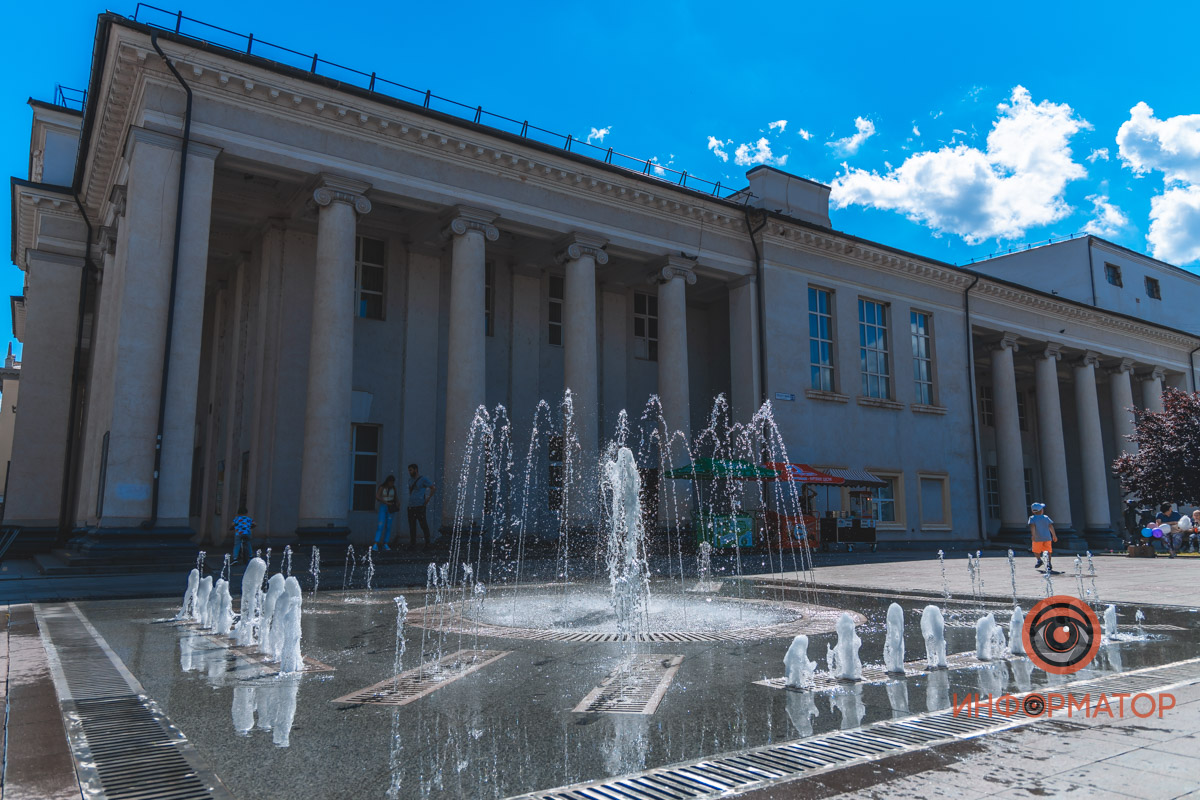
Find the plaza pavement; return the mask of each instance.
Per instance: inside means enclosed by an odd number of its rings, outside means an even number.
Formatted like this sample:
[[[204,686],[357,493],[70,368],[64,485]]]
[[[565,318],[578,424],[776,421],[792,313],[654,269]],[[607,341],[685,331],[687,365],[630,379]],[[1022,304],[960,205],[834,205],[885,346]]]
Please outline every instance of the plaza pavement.
[[[1046,720],[1012,730],[830,772],[742,794],[746,800],[782,800],[794,798],[911,798],[915,800],[1054,797],[1107,798],[1200,798],[1200,687],[1199,683],[1174,689],[1178,704],[1162,718]],[[7,746],[2,798],[81,798],[62,734],[61,724],[29,601],[177,595],[184,581],[178,572],[71,576],[40,574],[30,561],[0,564],[0,603],[8,604],[0,615],[0,683],[8,705]],[[1200,558],[1140,559],[1096,556],[1097,586],[1103,602],[1200,607]],[[819,555],[813,576],[820,586],[900,593],[942,593],[941,567],[937,559],[902,555],[898,560],[882,553]],[[426,555],[381,565],[376,586],[423,584]],[[1000,555],[984,558],[980,567],[986,596],[1011,598],[1012,584],[1008,560]],[[1016,572],[1017,594],[1025,598],[1045,596],[1045,578],[1032,568],[1032,558],[1020,557]],[[972,589],[964,555],[956,554],[946,559],[946,584],[953,597],[970,597]],[[1077,589],[1070,557],[1055,563],[1065,574],[1054,577],[1056,593],[1074,594]],[[327,565],[322,582],[336,583],[340,565]],[[784,573],[785,581],[799,576]]]

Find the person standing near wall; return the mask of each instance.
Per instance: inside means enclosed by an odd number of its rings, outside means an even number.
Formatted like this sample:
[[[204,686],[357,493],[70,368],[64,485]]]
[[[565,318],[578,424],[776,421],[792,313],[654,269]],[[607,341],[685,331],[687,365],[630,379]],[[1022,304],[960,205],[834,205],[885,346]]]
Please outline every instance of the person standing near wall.
[[[410,544],[414,549],[417,544],[416,527],[418,523],[423,530],[426,547],[430,544],[430,533],[426,515],[427,505],[437,487],[427,477],[420,475],[418,465],[413,463],[408,465],[409,479],[409,494],[407,512],[410,537]]]
[[[378,551],[382,545],[383,550],[390,550],[388,543],[391,537],[392,525],[392,516],[398,509],[395,479],[394,475],[388,475],[383,482],[377,489],[376,498],[378,506],[378,520],[375,540],[372,549]]]

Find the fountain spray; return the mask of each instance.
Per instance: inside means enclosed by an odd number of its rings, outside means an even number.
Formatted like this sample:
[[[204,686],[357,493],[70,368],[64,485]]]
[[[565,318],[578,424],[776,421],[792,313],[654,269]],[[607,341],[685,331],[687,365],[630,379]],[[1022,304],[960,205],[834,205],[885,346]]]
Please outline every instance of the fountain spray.
[[[951,598],[951,595],[949,590],[944,557],[944,550],[938,549],[937,554],[940,566],[943,589],[943,594],[944,606],[948,604]]]
[[[1016,567],[1014,551],[1010,548],[1007,552],[1007,556],[1010,569],[1010,576],[1012,591],[1012,598],[1014,607],[1017,603]]]
[[[373,563],[372,550],[368,548],[364,557],[365,565],[365,579],[367,596],[369,596],[372,590],[372,583],[375,572],[375,567]]]
[[[312,551],[310,565],[310,573],[313,580],[313,584],[310,597],[315,596],[319,585],[320,563],[319,547],[313,546]]]
[[[285,577],[291,577],[292,561],[292,550],[289,544],[284,549],[283,562],[282,567]]]
[[[1082,556],[1076,555],[1074,559],[1074,572],[1077,588],[1077,593],[1081,601],[1086,601],[1082,569]]]
[[[205,569],[205,562],[207,554],[203,549],[198,552],[197,559],[196,568],[201,576],[203,576]]]
[[[397,614],[395,648],[393,671],[393,691],[397,691],[399,676],[402,670],[402,661],[405,650],[404,629],[407,621],[408,609],[406,600],[403,596],[397,596],[392,599],[396,606]]]
[[[1093,556],[1090,550],[1086,552],[1088,567],[1088,573],[1090,577],[1090,586],[1092,602],[1096,607],[1100,607],[1100,597],[1096,581],[1096,571]]]
[[[353,575],[355,564],[355,555],[353,545],[349,543],[346,553],[346,561],[344,570],[343,587],[343,594],[347,591],[353,579]],[[344,595],[343,600],[346,599]]]

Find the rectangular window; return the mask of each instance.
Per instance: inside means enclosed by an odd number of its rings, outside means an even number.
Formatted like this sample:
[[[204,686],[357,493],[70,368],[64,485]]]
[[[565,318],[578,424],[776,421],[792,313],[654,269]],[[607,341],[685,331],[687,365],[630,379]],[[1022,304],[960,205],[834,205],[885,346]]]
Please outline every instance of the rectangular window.
[[[920,492],[921,520],[923,526],[934,527],[944,527],[949,524],[948,495],[948,479],[943,476],[928,476],[922,475],[919,479]]]
[[[1105,263],[1105,276],[1108,283],[1118,287],[1123,287],[1121,271],[1119,266],[1113,264]]]
[[[887,305],[859,298],[858,305],[860,344],[860,367],[862,375],[862,394],[866,397],[884,399],[891,399],[890,385],[889,348],[887,325]]]
[[[549,300],[548,311],[548,343],[553,346],[563,346],[563,334],[564,280],[562,276],[550,275],[549,279],[548,296]]]
[[[1032,468],[1027,467],[1023,469],[1024,486],[1026,502],[1027,509],[1034,501],[1033,472]]]
[[[380,435],[380,426],[375,425],[355,424],[352,428],[352,486],[351,509],[355,511],[375,511],[375,498],[378,481],[378,470]]]
[[[808,291],[809,324],[810,332],[810,367],[811,389],[830,392],[835,392],[833,356],[833,345],[832,292],[810,287]]]
[[[658,328],[657,296],[638,292],[634,292],[634,333],[635,357],[653,361],[657,361]]]
[[[873,497],[879,522],[893,523],[897,521],[896,505],[897,487],[897,478],[888,476],[877,476],[888,484],[883,487],[878,487],[873,490]]]
[[[911,311],[910,316],[910,326],[912,338],[914,376],[917,404],[934,405],[932,339],[931,333],[932,315],[924,312]]]
[[[979,409],[981,426],[994,427],[993,401],[993,394],[992,387],[988,386],[981,386],[979,389]]]
[[[360,318],[383,320],[384,316],[384,287],[386,270],[385,259],[385,243],[381,240],[358,236],[356,240],[356,257],[355,270],[357,314]]]
[[[999,519],[1000,515],[998,477],[998,467],[994,466],[985,466],[985,485],[987,512],[991,519]]]
[[[1147,296],[1153,299],[1161,299],[1160,287],[1158,279],[1147,277],[1145,279],[1145,286]]]
[[[484,297],[485,325],[485,332],[487,336],[494,336],[495,296],[495,263],[490,261],[485,263],[485,293]]]
[[[1018,390],[1016,394],[1019,429],[1024,432],[1029,430],[1026,409],[1026,395],[1024,391]]]

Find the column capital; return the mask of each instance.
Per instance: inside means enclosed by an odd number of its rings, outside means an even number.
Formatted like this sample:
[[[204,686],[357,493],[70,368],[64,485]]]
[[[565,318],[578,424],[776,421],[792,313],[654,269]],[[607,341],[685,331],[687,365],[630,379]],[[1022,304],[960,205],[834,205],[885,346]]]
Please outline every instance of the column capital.
[[[313,192],[313,199],[318,206],[326,207],[335,202],[344,202],[350,205],[360,214],[368,214],[372,208],[370,201],[364,196],[365,192],[371,188],[369,183],[328,173],[321,173],[316,187]]]
[[[572,232],[558,241],[555,247],[555,261],[560,264],[579,259],[586,256],[591,256],[599,266],[607,264],[609,257],[603,248],[607,245],[607,240],[597,236],[576,232]]]
[[[1019,337],[1018,334],[1010,332],[1003,332],[998,340],[993,343],[992,350],[1012,349],[1015,354],[1019,349],[1018,341]]]
[[[1148,372],[1138,373],[1138,378],[1143,381],[1157,380],[1162,381],[1165,377],[1166,372],[1164,368],[1156,366],[1154,366]]]
[[[1106,373],[1114,375],[1125,373],[1132,373],[1135,361],[1130,358],[1123,358],[1114,364],[1106,368]]]
[[[457,236],[462,236],[473,230],[481,233],[489,241],[496,241],[499,237],[498,228],[493,224],[498,214],[482,209],[460,205],[455,205],[442,218],[442,226],[441,235],[447,239]]]
[[[692,260],[677,256],[668,255],[658,262],[655,270],[648,279],[650,283],[666,283],[677,277],[683,279],[688,285],[694,285],[697,280],[694,269],[695,264]]]
[[[1083,353],[1074,363],[1074,367],[1085,367],[1089,366],[1094,367],[1098,366],[1100,358],[1100,354],[1094,351],[1088,350]]]
[[[1060,360],[1062,356],[1061,350],[1062,344],[1051,342],[1047,342],[1040,352],[1035,353],[1035,358],[1046,359],[1052,359],[1056,361]]]

